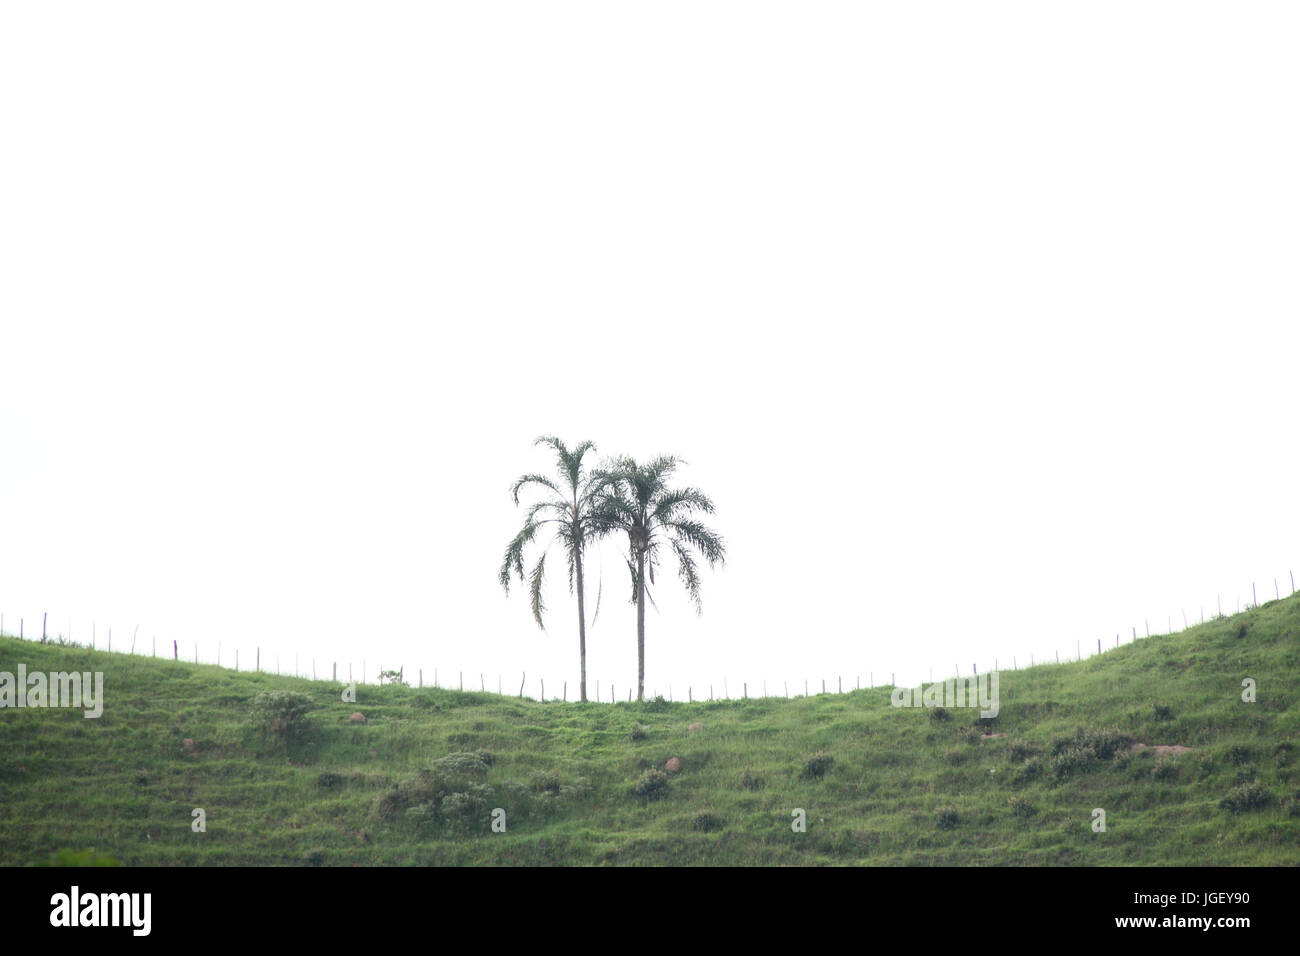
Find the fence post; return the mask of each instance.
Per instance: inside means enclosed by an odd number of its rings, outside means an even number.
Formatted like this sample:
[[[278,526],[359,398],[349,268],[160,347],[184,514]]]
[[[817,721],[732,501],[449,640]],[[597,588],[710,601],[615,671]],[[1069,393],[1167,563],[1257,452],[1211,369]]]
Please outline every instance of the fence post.
[[[544,679],[540,679],[540,685],[541,691],[540,698],[541,702],[545,703],[544,683]]]
[[[43,644],[46,640],[46,629],[48,614],[48,612],[43,612],[42,638],[41,640]]]
[[[524,686],[526,679],[526,671],[521,676],[521,684],[518,697],[522,700]]]
[[[742,699],[747,699],[747,682],[742,683]]]
[[[260,673],[260,646],[256,648],[255,663],[255,671]]]
[[[178,660],[178,645],[176,640],[174,639],[173,643],[174,647],[174,660]]]
[[[567,680],[563,682],[562,699],[563,702],[567,703]]]
[[[151,656],[156,657],[156,634],[152,638],[152,649]]]

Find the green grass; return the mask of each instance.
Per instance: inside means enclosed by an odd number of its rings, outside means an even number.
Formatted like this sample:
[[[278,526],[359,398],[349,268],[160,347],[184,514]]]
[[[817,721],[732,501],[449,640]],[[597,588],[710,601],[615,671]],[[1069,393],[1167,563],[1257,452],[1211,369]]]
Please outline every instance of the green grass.
[[[974,710],[951,710],[949,720],[934,720],[928,710],[890,707],[888,688],[802,698],[682,704],[543,704],[490,694],[398,687],[358,687],[358,703],[343,703],[336,684],[0,638],[0,671],[104,671],[106,702],[99,720],[65,709],[0,709],[0,865],[29,865],[92,849],[129,865],[725,864],[1016,865],[1300,865],[1300,595],[1171,635],[1145,639],[1081,662],[1001,673],[1001,712],[989,729],[1005,737],[981,738]],[[297,691],[313,697],[315,731],[288,747],[266,740],[251,723],[249,701],[263,690]],[[420,784],[416,775],[451,753],[485,751],[492,765],[461,780],[440,770]],[[375,809],[396,784],[411,802],[432,801],[422,823],[403,811],[381,820]],[[682,763],[663,791],[633,792],[639,778],[675,755]],[[1127,741],[1190,747],[1177,756],[1129,751]],[[498,806],[506,811],[506,833],[490,832],[487,812]],[[478,795],[438,804],[438,784]],[[1245,677],[1258,682],[1257,703],[1240,700]],[[793,809],[806,810],[807,832],[791,831]],[[191,830],[193,808],[206,810],[206,833]],[[1091,830],[1094,807],[1106,810],[1106,833]],[[365,726],[347,722],[356,709],[369,718]],[[183,739],[195,740],[197,755],[186,754]]]

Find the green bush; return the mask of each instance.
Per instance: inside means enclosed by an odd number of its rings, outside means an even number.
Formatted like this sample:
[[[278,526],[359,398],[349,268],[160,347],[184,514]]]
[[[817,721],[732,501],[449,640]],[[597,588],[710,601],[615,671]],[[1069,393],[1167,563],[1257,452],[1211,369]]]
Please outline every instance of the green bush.
[[[1240,813],[1269,806],[1274,802],[1274,796],[1257,782],[1237,784],[1219,803],[1220,808],[1233,813]]]
[[[1234,745],[1228,749],[1226,756],[1229,762],[1236,766],[1241,766],[1250,762],[1252,758],[1252,752],[1249,747],[1242,745]]]
[[[632,789],[633,795],[648,799],[660,799],[668,793],[668,777],[666,773],[657,769],[649,769],[642,773],[633,784]]]
[[[1055,754],[1051,763],[1051,770],[1053,778],[1058,781],[1064,781],[1087,771],[1099,760],[1098,755],[1092,747],[1084,746],[1077,746],[1067,748]]]
[[[1053,754],[1059,754],[1073,750],[1091,750],[1097,760],[1109,760],[1118,752],[1128,747],[1132,742],[1132,738],[1113,729],[1090,730],[1078,728],[1072,737],[1060,738],[1053,742]]]
[[[1043,762],[1037,757],[1030,757],[1023,765],[1015,780],[1016,785],[1021,786],[1040,779],[1043,773],[1044,767]]]
[[[343,779],[340,774],[332,772],[324,772],[319,775],[317,779],[318,786],[324,789],[331,789],[341,786]]]
[[[697,831],[704,832],[714,832],[725,828],[725,820],[712,812],[704,811],[696,814],[692,821],[692,828]]]
[[[1012,796],[1009,801],[1010,808],[1013,815],[1022,818],[1029,818],[1037,813],[1037,809],[1028,799],[1018,796]]]
[[[932,722],[941,722],[949,720],[951,716],[948,710],[941,706],[936,706],[929,711],[929,716]]]
[[[747,771],[744,774],[741,780],[741,786],[745,789],[750,791],[761,789],[764,785],[764,781],[762,777],[754,775]]]
[[[643,710],[646,712],[663,712],[669,709],[670,703],[663,698],[661,694],[650,700],[646,700],[643,704]]]
[[[941,830],[951,830],[956,828],[960,821],[959,815],[956,809],[951,806],[942,806],[936,812],[936,825]]]
[[[632,742],[637,742],[645,739],[647,735],[647,728],[639,722],[636,722],[630,732],[629,737]]]
[[[1177,767],[1175,763],[1171,761],[1158,761],[1151,771],[1151,776],[1157,780],[1168,780],[1177,776]]]
[[[800,773],[800,779],[809,780],[821,780],[834,763],[834,758],[822,750],[806,759]]]
[[[251,711],[254,725],[274,742],[285,745],[300,742],[314,726],[306,715],[317,706],[308,695],[296,692],[284,691],[264,692],[255,695],[251,703]]]
[[[1034,752],[1033,748],[1028,745],[1022,743],[1018,743],[1011,746],[1008,751],[1008,759],[1014,763],[1023,763],[1033,756]]]

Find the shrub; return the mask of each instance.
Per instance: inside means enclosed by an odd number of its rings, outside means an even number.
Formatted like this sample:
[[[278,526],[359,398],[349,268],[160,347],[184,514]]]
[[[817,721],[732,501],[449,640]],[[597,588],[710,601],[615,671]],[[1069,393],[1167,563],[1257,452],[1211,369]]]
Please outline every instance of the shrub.
[[[307,714],[317,706],[309,696],[301,693],[284,691],[264,692],[255,696],[250,704],[254,724],[272,740],[285,745],[301,741],[313,727]]]
[[[633,795],[648,799],[659,799],[667,794],[669,781],[666,773],[656,769],[649,769],[642,773],[633,784],[632,791]]]
[[[558,794],[562,785],[559,774],[554,771],[537,771],[530,775],[529,782],[534,792],[543,793]]]
[[[1166,780],[1175,777],[1177,773],[1177,766],[1171,761],[1158,761],[1151,771],[1151,776],[1157,780]]]
[[[956,809],[951,806],[942,806],[936,812],[936,825],[941,830],[954,830],[960,821],[959,815]]]
[[[930,719],[935,722],[940,722],[949,720],[951,716],[948,710],[940,705],[930,710],[929,715]]]
[[[489,814],[492,807],[492,791],[484,784],[470,784],[465,791],[459,791],[448,794],[439,802],[439,813],[450,831],[457,833],[467,833],[485,830],[489,824]]]
[[[1289,742],[1283,742],[1276,747],[1275,752],[1275,758],[1279,767],[1285,767],[1289,764],[1294,752],[1294,745]]]
[[[1031,757],[1026,760],[1014,781],[1016,785],[1021,786],[1041,778],[1043,771],[1043,764],[1039,757]]]
[[[1033,748],[1025,744],[1018,743],[1011,746],[1008,751],[1008,757],[1011,762],[1016,763],[1022,763],[1028,760],[1034,753]]]
[[[630,732],[629,737],[632,742],[637,742],[645,739],[647,735],[647,728],[639,722],[636,722]]]
[[[1052,759],[1051,768],[1053,777],[1058,781],[1063,781],[1091,769],[1092,765],[1099,759],[1097,753],[1092,747],[1080,746],[1074,746],[1058,752]]]
[[[643,702],[643,710],[647,712],[662,712],[668,710],[670,706],[669,702],[664,699],[661,694],[648,701]]]
[[[1025,818],[1031,817],[1037,813],[1037,809],[1028,799],[1017,796],[1012,796],[1009,801],[1010,808],[1013,815],[1018,817]]]
[[[1265,807],[1273,803],[1274,799],[1272,794],[1256,782],[1237,784],[1219,803],[1220,808],[1235,813],[1240,813]]]
[[[834,758],[824,751],[820,751],[806,759],[800,774],[800,779],[811,780],[821,780],[834,763]]]
[[[1226,756],[1229,762],[1236,766],[1241,766],[1250,762],[1252,755],[1250,748],[1242,745],[1234,745],[1228,749]]]
[[[1167,706],[1152,703],[1153,718],[1160,721],[1172,719],[1171,709]]]
[[[331,789],[341,786],[343,779],[340,774],[332,772],[324,772],[319,775],[317,781],[318,786],[324,789]]]
[[[754,775],[746,771],[741,780],[741,784],[744,789],[753,791],[760,789],[764,786],[764,781],[762,777]]]
[[[390,684],[400,686],[409,686],[404,679],[401,671],[395,670],[379,671],[379,681],[381,685]]]
[[[707,811],[703,811],[695,815],[692,822],[692,828],[697,831],[704,832],[714,832],[725,828],[725,820],[716,814]]]
[[[1072,737],[1060,738],[1053,742],[1053,754],[1060,754],[1073,750],[1091,750],[1097,760],[1108,760],[1118,752],[1128,747],[1132,742],[1132,738],[1113,729],[1089,730],[1078,728]]]

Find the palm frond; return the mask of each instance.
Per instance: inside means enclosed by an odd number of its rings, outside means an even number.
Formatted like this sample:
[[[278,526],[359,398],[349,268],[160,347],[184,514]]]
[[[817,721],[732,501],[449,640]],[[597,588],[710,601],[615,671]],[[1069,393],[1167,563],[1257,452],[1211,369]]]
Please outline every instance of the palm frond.
[[[700,552],[710,566],[725,562],[725,543],[722,538],[702,523],[698,521],[688,519],[663,523],[662,527],[672,535],[674,542],[685,542]]]
[[[563,493],[560,489],[551,479],[539,474],[526,474],[517,479],[511,488],[511,494],[514,504],[519,505],[519,496],[521,489],[530,484],[536,484],[548,489],[563,499]]]
[[[542,593],[542,587],[544,579],[544,568],[546,555],[545,551],[539,558],[531,574],[530,583],[530,594],[531,606],[534,618],[541,629],[545,630],[542,618],[545,608]]]

